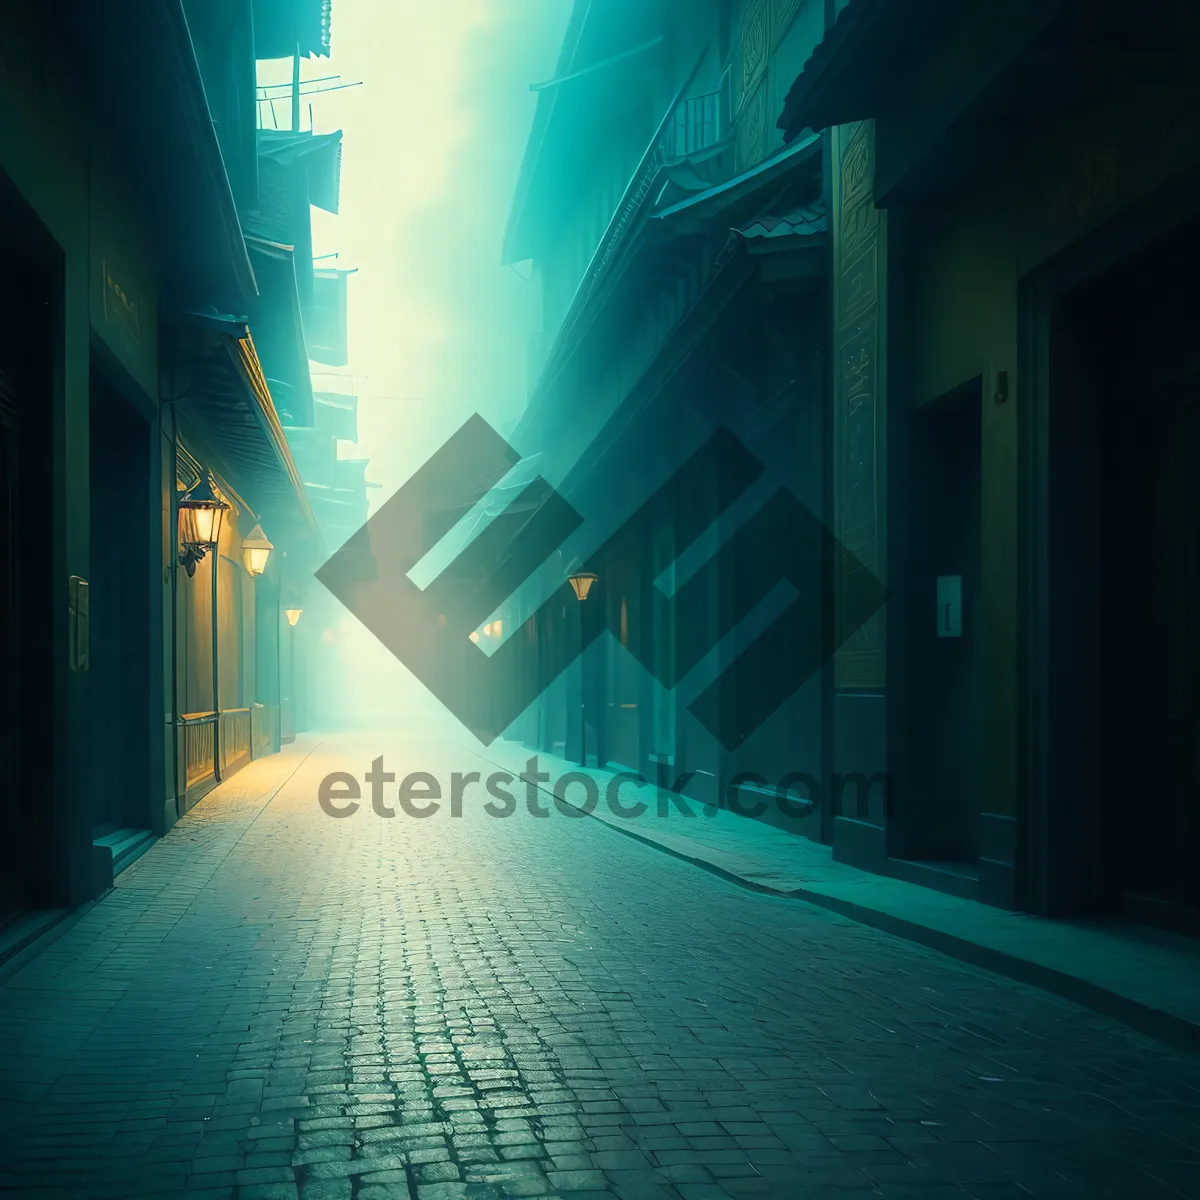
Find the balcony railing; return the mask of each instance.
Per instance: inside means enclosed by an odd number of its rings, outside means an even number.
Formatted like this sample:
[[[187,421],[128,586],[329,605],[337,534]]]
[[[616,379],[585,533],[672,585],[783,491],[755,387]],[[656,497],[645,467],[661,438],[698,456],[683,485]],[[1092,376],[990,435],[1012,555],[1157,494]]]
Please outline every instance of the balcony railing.
[[[655,181],[667,160],[666,150],[669,134],[674,132],[678,112],[704,60],[702,54],[685,83],[673,99],[641,159],[607,227],[578,287],[569,310],[568,325],[573,315],[577,316],[582,301],[613,260],[641,213]]]
[[[729,130],[731,123],[731,99],[728,72],[717,90],[685,99],[676,105],[673,121],[668,123],[661,148],[663,159],[668,162],[677,161],[706,149],[720,142]]]
[[[643,218],[665,167],[722,141],[734,125],[728,70],[716,90],[693,97],[688,95],[707,56],[707,47],[667,108],[625,190],[581,278],[540,372],[538,391],[550,387],[562,364],[565,349],[572,344],[595,288],[628,243],[630,235]]]

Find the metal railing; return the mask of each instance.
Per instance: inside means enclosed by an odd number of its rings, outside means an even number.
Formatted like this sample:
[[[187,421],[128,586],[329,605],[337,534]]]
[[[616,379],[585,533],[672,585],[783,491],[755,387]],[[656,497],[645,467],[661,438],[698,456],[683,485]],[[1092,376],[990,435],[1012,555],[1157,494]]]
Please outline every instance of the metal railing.
[[[218,716],[216,712],[203,713],[179,714],[176,735],[179,740],[179,764],[183,779],[181,790],[185,791],[215,775]]]
[[[707,47],[699,57],[684,83],[677,91],[649,142],[585,271],[568,308],[568,314],[547,360],[553,363],[558,351],[569,337],[589,294],[624,244],[627,236],[636,223],[657,178],[667,160],[665,149],[668,132],[672,130],[677,113],[705,60]]]
[[[252,757],[256,759],[276,752],[279,746],[280,722],[280,711],[278,707],[255,704],[251,712],[251,729]]]
[[[676,105],[673,121],[668,125],[661,149],[665,162],[677,161],[716,145],[730,130],[732,119],[728,72],[716,90],[685,99]]]
[[[220,739],[220,763],[222,776],[241,761],[250,757],[251,751],[251,710],[247,708],[220,711],[219,721]]]

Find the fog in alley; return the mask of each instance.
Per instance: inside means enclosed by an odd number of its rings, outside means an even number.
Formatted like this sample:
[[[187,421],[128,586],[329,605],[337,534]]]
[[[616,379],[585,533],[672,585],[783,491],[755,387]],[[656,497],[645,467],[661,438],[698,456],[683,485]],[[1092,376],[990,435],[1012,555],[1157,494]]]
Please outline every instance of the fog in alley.
[[[6,0],[0,66],[0,224],[9,264],[0,333],[0,1194],[50,1200],[609,1200],[1200,1200],[1200,348],[1200,7],[1191,0],[438,0]]]
[[[541,301],[527,266],[501,266],[501,244],[538,95],[529,86],[553,77],[571,0],[460,0],[434,7],[412,0],[352,0],[337,7],[331,55],[301,61],[302,126],[321,133],[341,129],[344,147],[339,214],[313,209],[313,252],[319,263],[356,271],[348,286],[348,365],[334,369],[314,362],[314,387],[358,394],[358,442],[340,444],[340,456],[368,459],[369,503],[373,512],[473,413],[481,413],[500,433],[510,434],[527,396],[530,340],[541,328]],[[334,605],[328,625],[339,651],[327,659],[327,683],[338,697],[329,719],[350,726],[386,722],[436,702],[360,623]],[[259,118],[264,127],[289,125],[292,60],[261,60]]]

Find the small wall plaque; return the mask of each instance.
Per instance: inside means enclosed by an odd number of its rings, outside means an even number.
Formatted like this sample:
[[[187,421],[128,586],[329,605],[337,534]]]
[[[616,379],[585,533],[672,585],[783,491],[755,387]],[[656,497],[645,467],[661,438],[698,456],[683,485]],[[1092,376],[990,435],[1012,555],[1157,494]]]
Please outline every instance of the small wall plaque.
[[[958,638],[962,636],[962,575],[957,575],[937,577],[937,606],[938,634],[939,638]]]

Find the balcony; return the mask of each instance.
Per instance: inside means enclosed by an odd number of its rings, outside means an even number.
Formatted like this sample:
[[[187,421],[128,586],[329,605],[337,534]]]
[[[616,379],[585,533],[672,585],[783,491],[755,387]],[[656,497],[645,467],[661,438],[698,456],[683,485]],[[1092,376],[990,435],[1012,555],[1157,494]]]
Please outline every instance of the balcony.
[[[664,164],[679,162],[718,145],[730,131],[732,124],[731,90],[727,70],[719,87],[710,92],[682,100],[676,104],[672,118],[667,121],[659,148],[661,160]]]

